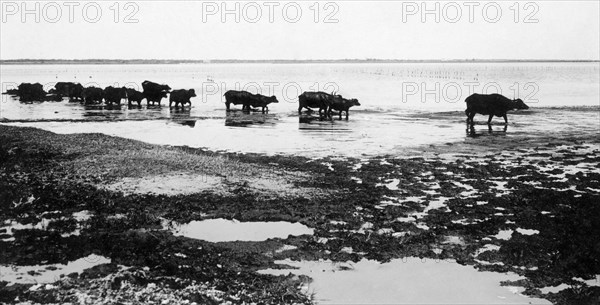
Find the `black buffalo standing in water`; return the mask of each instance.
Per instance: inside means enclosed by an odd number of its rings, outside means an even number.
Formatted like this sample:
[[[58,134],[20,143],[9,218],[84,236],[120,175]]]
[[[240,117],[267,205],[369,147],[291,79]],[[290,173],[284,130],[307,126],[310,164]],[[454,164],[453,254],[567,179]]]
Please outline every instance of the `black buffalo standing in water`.
[[[248,102],[246,108],[250,111],[250,107],[255,108],[262,108],[262,113],[265,113],[265,110],[268,111],[268,105],[272,103],[279,103],[276,97],[274,96],[269,97],[258,94],[256,94],[252,96],[252,97]]]
[[[313,111],[309,108],[319,108],[319,115],[321,116],[326,115],[324,116],[330,117],[329,112],[329,108],[334,101],[334,100],[343,98],[339,95],[330,94],[323,92],[303,92],[299,97],[299,102],[298,113],[301,113],[302,108],[307,108],[309,111]]]
[[[224,95],[226,99],[225,103],[228,112],[231,104],[238,105],[243,105],[241,110],[250,111],[251,106],[253,108],[261,107],[263,114],[267,110],[270,103],[278,103],[277,97],[273,96],[270,97],[258,94],[253,94],[249,92],[245,91],[241,91],[229,90]]]
[[[504,118],[506,125],[508,122],[507,117],[507,113],[509,110],[520,109],[530,109],[521,99],[511,100],[499,94],[492,94],[488,95],[478,94],[472,94],[471,96],[467,97],[465,101],[467,105],[465,112],[467,116],[467,123],[473,125],[473,118],[477,113],[485,115],[489,115],[488,124],[491,124],[492,118],[495,116]]]
[[[98,103],[102,103],[102,102],[104,95],[104,90],[100,88],[95,87],[91,86],[93,87],[88,87],[83,89],[82,97],[85,103],[88,104]]]
[[[197,96],[194,89],[188,89],[190,90],[182,89],[178,89],[180,90],[175,90],[171,91],[169,98],[169,107],[171,107],[171,105],[174,101],[176,108],[181,102],[181,106],[184,107],[186,103],[191,104],[190,98],[195,97]]]
[[[141,101],[145,98],[143,93],[137,90],[130,88],[126,88],[127,99],[128,101],[128,106],[132,106],[132,102],[135,102],[139,105],[137,106],[141,106]]]
[[[27,83],[22,83],[18,85],[17,94],[19,96],[19,100],[25,102],[44,101],[47,93],[44,91],[43,86],[39,83],[33,83],[35,84]]]
[[[163,84],[163,85],[152,82],[147,80],[142,83],[143,93],[147,101],[147,104],[152,103],[152,104],[156,103],[160,104],[163,97],[167,97],[167,93],[169,93],[171,89],[168,85]]]
[[[245,91],[241,91],[229,90],[224,95],[226,100],[225,103],[227,111],[231,110],[230,109],[230,104],[237,105],[243,105],[242,108],[245,111],[248,104],[248,101],[251,99],[253,94],[249,92]]]
[[[127,89],[123,87],[121,88],[109,86],[105,88],[103,92],[105,101],[109,105],[115,104],[119,105],[121,104],[121,100],[127,98]]]
[[[49,90],[49,93],[53,93],[61,98],[66,97],[73,101],[82,101],[82,95],[84,88],[81,84],[77,83],[69,82],[57,82],[54,87],[54,89]]]
[[[332,101],[329,107],[328,114],[329,117],[331,117],[331,112],[334,110],[339,111],[339,119],[343,118],[342,117],[342,112],[346,111],[346,120],[348,120],[348,110],[353,106],[360,106],[360,104],[357,99],[348,99],[342,98],[341,96],[339,97],[335,97]]]

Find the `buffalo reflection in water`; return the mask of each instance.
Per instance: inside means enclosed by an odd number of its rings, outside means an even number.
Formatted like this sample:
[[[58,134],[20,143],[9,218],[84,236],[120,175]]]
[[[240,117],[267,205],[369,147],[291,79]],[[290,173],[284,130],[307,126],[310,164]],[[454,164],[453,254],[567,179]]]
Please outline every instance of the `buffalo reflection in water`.
[[[237,126],[244,127],[254,125],[270,124],[272,125],[276,124],[277,119],[276,115],[272,114],[257,112],[252,112],[231,109],[230,111],[226,112],[225,122],[225,126]]]
[[[508,127],[508,125],[503,125],[502,130],[498,129],[494,130],[492,126],[493,125],[488,125],[488,128],[484,130],[484,129],[477,130],[474,125],[468,125],[466,131],[466,135],[469,137],[473,137],[473,138],[485,135],[490,135],[494,136],[499,135],[506,135]]]

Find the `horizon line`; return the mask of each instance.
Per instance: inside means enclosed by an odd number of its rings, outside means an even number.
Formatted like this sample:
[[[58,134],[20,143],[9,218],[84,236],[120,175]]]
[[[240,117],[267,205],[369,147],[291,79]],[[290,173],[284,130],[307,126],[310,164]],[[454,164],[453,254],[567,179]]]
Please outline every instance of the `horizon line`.
[[[438,63],[442,62],[455,63],[497,62],[596,62],[600,62],[600,59],[474,59],[379,59],[373,58],[357,59],[359,58],[351,59],[103,59],[99,58],[79,59],[38,59],[24,58],[22,59],[0,59],[0,64],[27,64],[62,63],[66,64],[73,63],[117,64],[133,64],[137,63],[146,64],[156,63],[165,64],[194,63],[202,63],[206,64],[215,63],[374,63],[378,62],[385,63]]]

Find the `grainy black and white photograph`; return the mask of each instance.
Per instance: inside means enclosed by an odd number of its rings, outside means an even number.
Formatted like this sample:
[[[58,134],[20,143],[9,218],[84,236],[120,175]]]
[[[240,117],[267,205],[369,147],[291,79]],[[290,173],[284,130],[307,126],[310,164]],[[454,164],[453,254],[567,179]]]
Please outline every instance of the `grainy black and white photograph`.
[[[600,0],[468,1],[270,1],[134,0],[0,1],[0,304],[118,304],[499,305],[600,305]]]

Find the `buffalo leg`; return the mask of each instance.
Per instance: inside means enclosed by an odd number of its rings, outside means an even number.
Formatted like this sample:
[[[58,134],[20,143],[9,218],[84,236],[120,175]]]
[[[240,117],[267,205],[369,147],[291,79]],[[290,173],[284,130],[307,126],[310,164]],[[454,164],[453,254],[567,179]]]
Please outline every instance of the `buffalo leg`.
[[[326,109],[325,107],[325,112],[326,118],[331,119],[332,117],[331,113],[334,111],[329,107],[327,107]]]
[[[507,123],[508,125],[507,115],[508,114],[504,114],[503,117],[506,125]]]
[[[230,111],[230,103],[228,102],[225,103],[226,107],[226,110],[229,111]]]
[[[490,115],[489,116],[488,121],[488,125],[490,125],[494,115],[492,114]]]
[[[474,111],[473,113],[469,113],[467,119],[467,124],[474,125],[474,120],[473,120],[475,115]]]
[[[322,118],[322,117],[329,118],[331,117],[330,112],[333,111],[329,108],[325,107],[326,108],[319,108],[319,117]]]

